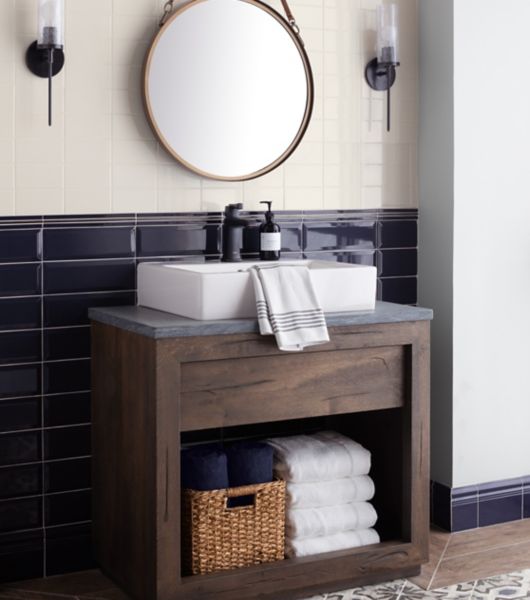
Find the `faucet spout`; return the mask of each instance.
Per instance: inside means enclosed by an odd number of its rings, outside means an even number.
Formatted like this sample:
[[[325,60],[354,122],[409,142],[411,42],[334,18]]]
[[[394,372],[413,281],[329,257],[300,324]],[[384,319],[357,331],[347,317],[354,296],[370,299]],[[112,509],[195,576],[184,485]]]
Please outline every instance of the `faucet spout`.
[[[241,262],[241,248],[243,244],[243,238],[242,233],[244,228],[250,225],[251,221],[240,216],[240,212],[243,208],[242,203],[232,204],[225,207],[222,229],[222,256],[221,260],[224,262]]]

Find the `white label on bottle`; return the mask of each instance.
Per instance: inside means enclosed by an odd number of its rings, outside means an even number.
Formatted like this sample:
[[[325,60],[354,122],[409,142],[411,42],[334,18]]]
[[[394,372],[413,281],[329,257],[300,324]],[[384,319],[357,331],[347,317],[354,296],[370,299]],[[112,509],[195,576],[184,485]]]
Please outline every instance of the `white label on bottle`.
[[[261,251],[281,251],[281,232],[276,233],[261,233],[260,246]]]

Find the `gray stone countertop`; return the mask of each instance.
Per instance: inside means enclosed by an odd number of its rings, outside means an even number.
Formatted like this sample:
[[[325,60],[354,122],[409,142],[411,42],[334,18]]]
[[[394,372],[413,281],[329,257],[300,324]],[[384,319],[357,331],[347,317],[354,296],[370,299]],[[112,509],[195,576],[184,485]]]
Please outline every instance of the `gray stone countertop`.
[[[186,318],[159,311],[137,306],[91,308],[88,315],[93,320],[155,339],[247,333],[259,333],[257,319],[242,319],[211,321],[203,321]],[[327,327],[407,322],[431,320],[434,312],[430,309],[383,302],[377,302],[375,310],[371,311],[360,311],[344,313],[332,313],[326,314]]]

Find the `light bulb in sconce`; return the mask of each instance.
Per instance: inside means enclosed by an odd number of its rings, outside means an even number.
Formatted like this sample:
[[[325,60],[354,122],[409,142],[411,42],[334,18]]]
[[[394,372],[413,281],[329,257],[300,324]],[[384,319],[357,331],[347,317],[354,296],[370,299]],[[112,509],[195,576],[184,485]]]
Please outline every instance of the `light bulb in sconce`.
[[[398,27],[398,6],[395,4],[385,4],[377,6],[377,30],[376,57],[367,64],[365,71],[365,78],[368,84],[373,90],[380,91],[387,91],[387,131],[390,131],[391,121],[391,88],[395,82],[396,78],[396,69],[400,64],[399,60]]]
[[[64,65],[64,0],[39,0],[38,13],[38,29],[37,40],[30,45],[26,53],[26,64],[33,74],[48,79],[48,125],[52,125],[52,78],[61,71]]]

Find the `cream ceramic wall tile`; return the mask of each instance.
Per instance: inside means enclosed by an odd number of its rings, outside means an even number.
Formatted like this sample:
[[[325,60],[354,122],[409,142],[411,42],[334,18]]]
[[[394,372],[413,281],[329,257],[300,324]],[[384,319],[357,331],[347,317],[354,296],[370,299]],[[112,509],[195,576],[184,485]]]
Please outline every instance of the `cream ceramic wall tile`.
[[[363,78],[365,64],[374,54],[375,9],[380,0],[290,0],[314,71],[315,95],[313,119],[301,144],[284,165],[261,179],[237,184],[205,180],[178,165],[157,143],[145,118],[140,91],[144,55],[156,30],[165,0],[93,0],[89,2],[66,2],[66,67],[54,80],[54,127],[47,127],[47,83],[31,74],[24,65],[24,52],[36,36],[36,0],[0,0],[0,214],[24,214],[101,212],[221,210],[227,203],[243,201],[248,209],[261,210],[260,201],[272,199],[277,210],[417,205],[417,181],[418,39],[417,0],[398,0],[401,11],[401,65],[393,95],[393,131],[385,132],[384,95],[370,91]],[[281,0],[270,0],[270,5],[283,15]]]

